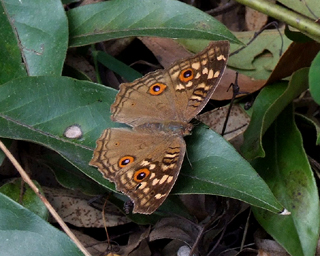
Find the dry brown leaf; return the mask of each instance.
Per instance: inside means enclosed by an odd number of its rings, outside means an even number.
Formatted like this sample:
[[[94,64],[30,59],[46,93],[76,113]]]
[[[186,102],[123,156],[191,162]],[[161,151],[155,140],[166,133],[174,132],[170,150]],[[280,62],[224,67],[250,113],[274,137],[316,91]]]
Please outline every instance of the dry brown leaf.
[[[154,55],[162,66],[166,68],[170,66],[176,61],[191,56],[192,54],[188,51],[181,45],[172,39],[168,38],[148,37],[142,37],[140,38],[139,38],[145,45]]]
[[[142,229],[142,227],[141,226],[141,230],[130,235],[128,243],[126,246],[122,246],[121,251],[121,255],[127,255],[134,256],[143,255],[147,256],[151,255],[151,252],[149,248],[148,244],[146,240],[150,234],[151,226],[147,227],[149,228]]]
[[[232,89],[229,89],[230,85],[230,84],[235,82],[236,72],[236,71],[227,68],[219,84],[211,98],[211,99],[220,101],[223,100],[230,100],[232,97]],[[256,80],[245,75],[239,73],[238,76],[238,84],[240,88],[240,92],[247,93],[245,94],[250,94],[261,89],[264,85],[265,84],[265,80]],[[243,94],[238,96],[239,97],[243,96]]]
[[[48,200],[53,206],[64,221],[78,227],[104,228],[104,224],[101,210],[96,209],[88,204],[88,201],[93,197],[89,197],[79,192],[63,189],[57,189],[53,188],[43,187],[43,189]],[[105,216],[106,222],[107,227],[111,227],[125,224],[130,222],[115,206],[110,203],[107,203]]]
[[[300,43],[293,42],[289,47],[286,52],[282,55],[279,61],[266,83],[267,84],[272,83],[281,79],[292,75],[292,73],[304,67],[309,67],[314,57],[320,50],[320,44],[313,41],[312,42]]]
[[[255,232],[254,237],[256,245],[259,250],[258,252],[258,256],[289,256],[289,255],[283,247],[274,240],[269,239],[265,238],[267,235],[265,231],[263,230],[257,230],[259,231]]]
[[[205,218],[208,214],[205,208],[206,207],[205,203],[205,199],[206,195],[202,194],[192,194],[188,195],[180,195],[179,197],[182,202],[183,202],[184,206],[188,209],[188,213],[193,216],[200,220]]]
[[[225,133],[224,138],[229,141],[234,138],[242,134],[246,129],[250,121],[250,118],[243,109],[242,107],[237,104],[234,104],[231,109]],[[205,113],[198,116],[197,119],[207,125],[218,133],[221,134],[224,123],[228,112],[229,106],[224,106]]]
[[[133,256],[141,256],[141,255],[145,256],[149,256],[149,255],[151,256],[152,254],[149,247],[148,243],[145,239],[141,241],[138,247],[139,248],[137,248],[128,255]]]
[[[177,256],[177,253],[180,248],[185,245],[185,243],[181,241],[175,240],[173,240],[167,244],[163,249],[162,251],[162,255],[171,256]]]
[[[187,220],[175,217],[170,217],[168,218],[164,218],[157,222],[150,234],[149,240],[154,241],[160,239],[173,239],[177,240],[182,241],[191,246],[192,246],[198,235],[201,229],[201,227]]]
[[[107,251],[109,247],[107,241],[99,241],[85,234],[84,234],[77,230],[72,230],[72,231],[89,252],[92,255],[104,255]]]
[[[263,26],[265,26],[268,20],[268,16],[256,10],[246,7],[246,11],[245,18],[246,26],[249,31],[256,31],[260,30]]]
[[[259,243],[259,245],[257,244],[258,248],[259,247],[258,256],[289,256],[291,255],[287,253],[284,248],[283,248],[275,241],[274,240],[262,239]]]

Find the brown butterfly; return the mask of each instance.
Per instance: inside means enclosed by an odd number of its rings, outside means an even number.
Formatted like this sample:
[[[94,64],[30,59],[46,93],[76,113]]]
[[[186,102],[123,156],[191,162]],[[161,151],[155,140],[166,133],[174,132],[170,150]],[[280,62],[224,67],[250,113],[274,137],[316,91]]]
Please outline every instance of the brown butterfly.
[[[104,177],[116,184],[116,189],[130,197],[134,204],[133,213],[151,214],[164,202],[176,181],[185,155],[186,145],[183,137],[190,133],[192,126],[189,121],[201,111],[211,97],[221,78],[226,66],[229,50],[229,41],[217,41],[211,43],[207,48],[192,57],[178,61],[168,68],[150,73],[130,83],[121,83],[120,90],[111,108],[111,120],[130,125],[132,129],[116,128],[106,129],[98,140],[90,165],[97,167]]]

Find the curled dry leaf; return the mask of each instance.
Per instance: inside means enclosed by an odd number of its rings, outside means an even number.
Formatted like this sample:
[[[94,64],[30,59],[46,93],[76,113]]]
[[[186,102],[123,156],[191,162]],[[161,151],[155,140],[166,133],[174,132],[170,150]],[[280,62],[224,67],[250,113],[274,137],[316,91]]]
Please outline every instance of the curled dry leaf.
[[[93,238],[88,235],[84,234],[81,232],[75,229],[71,231],[75,234],[75,235],[88,251],[91,255],[105,255],[109,247],[107,241],[100,241]],[[113,255],[116,256],[116,254]]]
[[[237,104],[234,104],[231,109],[225,133],[224,138],[229,141],[242,134],[246,129],[250,121],[249,117],[243,109],[242,107]],[[207,125],[212,129],[218,133],[221,134],[223,126],[227,116],[228,108],[229,110],[229,104],[228,106],[224,106],[205,113],[198,116],[197,119]]]
[[[122,246],[120,251],[118,252],[122,255],[126,255],[135,256],[143,255],[147,256],[151,255],[151,252],[149,248],[148,244],[146,240],[150,234],[151,226],[148,226],[150,227],[143,229],[141,226],[141,230],[137,231],[130,235],[128,243],[126,246]]]
[[[313,41],[311,42],[299,43],[293,42],[281,57],[279,61],[265,84],[269,84],[291,75],[296,71],[304,67],[309,67],[314,57],[320,50],[320,44]]]
[[[159,221],[154,227],[150,234],[149,240],[154,241],[160,239],[173,239],[183,241],[188,245],[192,246],[198,235],[201,230],[201,226],[196,224],[177,217],[171,217],[169,218],[164,218]]]
[[[267,237],[267,233],[263,230],[260,229],[255,232],[254,237],[257,248],[259,249],[258,256],[265,256],[269,255],[276,256],[289,256],[289,255],[283,247],[278,243],[274,240],[272,240],[265,237]]]

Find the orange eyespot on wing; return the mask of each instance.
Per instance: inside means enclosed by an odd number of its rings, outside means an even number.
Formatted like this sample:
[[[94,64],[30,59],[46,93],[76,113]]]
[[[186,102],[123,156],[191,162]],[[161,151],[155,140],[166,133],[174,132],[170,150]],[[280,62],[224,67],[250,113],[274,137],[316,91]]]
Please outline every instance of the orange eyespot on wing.
[[[150,174],[150,173],[149,169],[145,168],[144,168],[137,170],[134,174],[133,179],[134,177],[134,181],[139,182],[141,182],[147,178]]]
[[[152,95],[159,95],[164,92],[164,90],[168,87],[164,84],[160,83],[157,83],[153,84],[151,87],[150,85],[149,92]]]
[[[194,77],[194,72],[192,68],[187,68],[189,69],[185,69],[180,72],[179,79],[181,82],[185,83],[193,79]]]
[[[131,156],[125,156],[121,158],[120,159],[118,162],[119,167],[122,168],[131,163],[134,162],[135,158]]]

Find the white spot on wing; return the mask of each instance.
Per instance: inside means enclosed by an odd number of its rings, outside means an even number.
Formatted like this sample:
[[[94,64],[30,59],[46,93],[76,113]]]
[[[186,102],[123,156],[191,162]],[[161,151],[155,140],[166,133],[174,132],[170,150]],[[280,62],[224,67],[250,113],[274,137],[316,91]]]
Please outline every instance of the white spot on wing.
[[[190,80],[186,85],[187,88],[191,87],[193,84],[192,80],[191,82]]]
[[[226,59],[224,55],[219,55],[217,58],[218,61],[222,60],[226,61]]]
[[[149,169],[152,170],[157,166],[154,164],[150,164]]]
[[[167,175],[165,175],[160,179],[159,184],[163,184],[167,179],[169,176]]]
[[[147,182],[142,182],[140,183],[141,185],[140,184],[139,189],[143,189],[147,186]]]
[[[141,162],[141,166],[146,166],[150,164],[150,162],[146,160],[144,160]]]
[[[208,79],[212,79],[214,75],[213,71],[214,70],[210,69],[208,75],[207,79],[208,77]]]
[[[197,70],[200,68],[200,63],[198,62],[194,62],[196,63],[192,63],[191,67],[192,65],[192,69],[193,67],[196,71]]]
[[[158,184],[159,183],[159,179],[155,178],[152,182],[153,187],[154,186]]]
[[[220,71],[216,71],[214,74],[214,78],[216,78],[220,75]]]
[[[155,177],[155,173],[151,173],[150,178],[151,179],[153,179]]]
[[[154,198],[159,199],[163,197],[167,195],[165,194],[161,194],[159,193],[154,196],[156,197]]]
[[[184,85],[180,84],[179,84],[176,86],[176,90],[184,90],[185,89]]]

